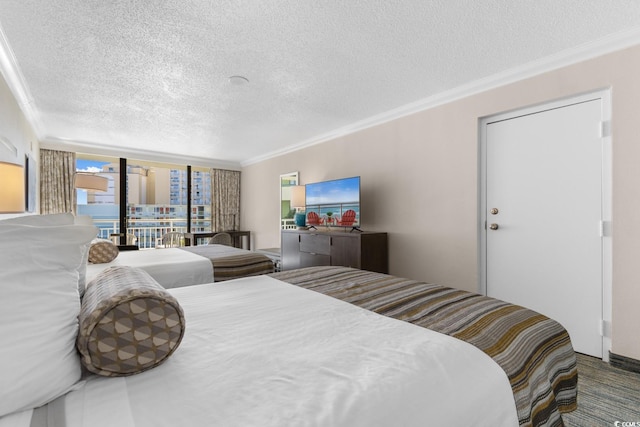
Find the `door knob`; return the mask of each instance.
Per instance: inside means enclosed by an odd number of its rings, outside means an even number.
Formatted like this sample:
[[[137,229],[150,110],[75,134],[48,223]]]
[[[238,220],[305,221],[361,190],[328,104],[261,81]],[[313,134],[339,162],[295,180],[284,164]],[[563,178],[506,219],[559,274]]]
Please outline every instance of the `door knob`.
[[[499,228],[498,224],[494,223],[490,224],[489,228],[492,230],[497,230]]]
[[[498,214],[499,213],[499,209],[497,208],[492,208],[490,211],[491,214],[494,215]]]

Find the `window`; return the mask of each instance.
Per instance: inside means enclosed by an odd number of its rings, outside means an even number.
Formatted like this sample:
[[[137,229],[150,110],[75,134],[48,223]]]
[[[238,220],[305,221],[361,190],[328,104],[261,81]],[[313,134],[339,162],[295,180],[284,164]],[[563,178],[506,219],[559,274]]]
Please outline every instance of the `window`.
[[[146,161],[135,159],[127,159],[126,175],[121,173],[119,159],[77,154],[77,170],[85,170],[109,177],[109,190],[103,194],[82,193],[78,192],[78,213],[92,216],[96,224],[100,229],[100,237],[109,238],[120,233],[119,190],[121,176],[126,176],[126,228],[127,244],[134,243],[141,248],[153,248],[165,233],[172,231],[186,232],[189,214],[187,202],[191,196],[191,231],[211,231],[211,193],[210,174],[207,168],[193,169],[191,175],[192,189],[189,197],[187,182],[187,166]],[[117,242],[122,244],[122,237]]]
[[[191,173],[191,228],[193,232],[208,231],[212,231],[211,198],[211,176],[208,169],[200,168],[192,168]]]
[[[77,200],[77,213],[80,215],[90,215],[94,220],[95,225],[99,228],[99,237],[107,239],[112,235],[120,232],[119,215],[119,178],[118,169],[119,159],[115,158],[96,156],[86,156],[78,154],[76,157],[76,170],[93,173],[108,178],[109,182],[107,191],[103,192],[79,189],[76,190]]]

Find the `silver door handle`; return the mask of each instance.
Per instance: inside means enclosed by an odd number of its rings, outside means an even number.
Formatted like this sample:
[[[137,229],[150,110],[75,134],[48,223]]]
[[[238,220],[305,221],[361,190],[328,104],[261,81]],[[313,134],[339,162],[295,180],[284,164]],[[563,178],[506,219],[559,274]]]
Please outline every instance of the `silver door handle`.
[[[489,228],[492,230],[498,230],[499,226],[497,225],[499,224],[494,223],[490,224]]]

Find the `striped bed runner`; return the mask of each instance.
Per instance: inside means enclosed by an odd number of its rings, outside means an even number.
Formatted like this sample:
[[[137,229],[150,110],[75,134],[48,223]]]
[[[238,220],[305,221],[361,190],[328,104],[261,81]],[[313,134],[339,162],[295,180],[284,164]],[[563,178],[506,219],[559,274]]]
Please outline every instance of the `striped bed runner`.
[[[231,255],[223,257],[211,259],[214,275],[214,282],[224,281],[237,278],[264,274],[273,273],[274,269],[273,261],[265,255],[256,253]]]
[[[525,426],[564,426],[561,413],[574,410],[577,406],[577,376],[576,357],[567,332],[560,324],[534,311],[488,297],[468,292],[383,274],[342,267],[310,267],[272,274],[274,278],[328,295],[383,315],[406,321],[465,341],[479,348],[495,360],[508,376],[513,392],[520,425]]]

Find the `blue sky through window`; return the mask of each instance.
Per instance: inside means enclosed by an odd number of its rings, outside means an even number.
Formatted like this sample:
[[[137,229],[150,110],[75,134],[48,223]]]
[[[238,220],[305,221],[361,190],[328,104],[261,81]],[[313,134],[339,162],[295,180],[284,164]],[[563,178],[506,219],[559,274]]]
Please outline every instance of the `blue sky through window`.
[[[91,160],[81,159],[77,159],[76,162],[76,171],[98,172],[102,171],[102,166],[111,162]]]

